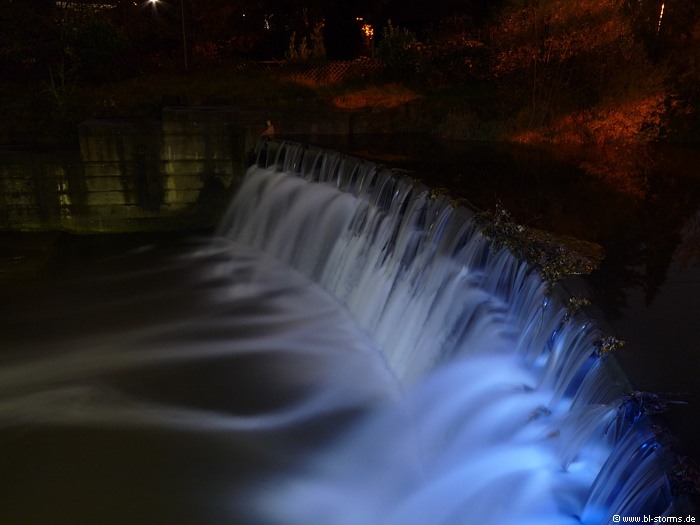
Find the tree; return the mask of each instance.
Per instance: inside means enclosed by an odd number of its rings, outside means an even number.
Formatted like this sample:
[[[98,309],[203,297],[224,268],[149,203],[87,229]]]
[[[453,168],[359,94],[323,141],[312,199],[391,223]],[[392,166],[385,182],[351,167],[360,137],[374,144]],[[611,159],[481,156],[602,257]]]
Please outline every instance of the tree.
[[[405,81],[409,81],[416,78],[421,72],[421,45],[412,31],[406,28],[395,27],[389,19],[387,26],[384,29],[381,39],[377,48],[377,57],[383,61],[389,74],[393,79]]]
[[[59,27],[55,22],[57,11],[55,2],[47,0],[22,1],[0,0],[0,68],[5,79],[16,78],[32,78],[45,75],[46,70],[52,59],[58,51]]]
[[[383,22],[390,18],[398,26],[408,28],[421,38],[427,37],[427,33],[444,21],[454,17],[468,18],[478,25],[482,25],[489,17],[492,10],[497,7],[500,2],[491,0],[444,0],[440,2],[426,2],[422,0],[386,0],[379,5],[378,19]]]
[[[622,1],[596,0],[543,0],[524,5],[520,1],[507,3],[490,35],[493,51],[493,69],[496,79],[510,96],[512,105],[521,108],[520,119],[529,127],[549,126],[568,115],[583,134],[576,140],[635,141],[654,126],[658,126],[658,117],[664,103],[663,72],[653,67],[643,46],[635,36],[631,19],[624,11]],[[645,135],[645,140],[653,137],[654,133]]]

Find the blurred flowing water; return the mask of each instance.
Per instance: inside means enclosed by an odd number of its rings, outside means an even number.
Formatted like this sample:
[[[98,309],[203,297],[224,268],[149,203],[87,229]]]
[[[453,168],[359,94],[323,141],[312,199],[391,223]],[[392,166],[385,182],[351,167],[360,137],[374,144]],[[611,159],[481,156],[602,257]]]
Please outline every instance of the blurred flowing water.
[[[610,523],[616,516],[684,516],[691,512],[677,475],[679,461],[669,436],[653,420],[655,397],[634,392],[612,356],[597,352],[604,330],[586,311],[567,308],[570,291],[556,285],[549,295],[536,272],[482,236],[473,223],[473,211],[452,206],[446,197],[434,197],[426,187],[369,162],[310,147],[268,141],[214,236],[191,237],[166,245],[152,245],[67,272],[71,275],[6,290],[0,322],[0,466],[3,482],[0,517],[6,523],[452,524],[456,523],[543,524]]]

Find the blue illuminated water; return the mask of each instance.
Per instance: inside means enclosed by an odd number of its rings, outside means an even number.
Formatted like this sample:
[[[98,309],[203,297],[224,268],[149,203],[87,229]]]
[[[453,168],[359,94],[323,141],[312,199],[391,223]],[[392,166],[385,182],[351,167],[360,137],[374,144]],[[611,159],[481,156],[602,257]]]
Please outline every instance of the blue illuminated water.
[[[166,248],[149,247],[84,272],[79,279],[38,282],[41,294],[16,293],[0,319],[0,466],[7,481],[0,498],[0,521],[11,523],[102,523],[387,524],[604,524],[616,516],[676,516],[687,512],[669,473],[678,462],[665,434],[646,412],[651,399],[635,395],[610,355],[597,356],[596,344],[606,333],[583,311],[567,312],[568,291],[557,286],[548,294],[537,273],[506,251],[494,249],[473,224],[471,212],[405,178],[361,160],[298,145],[269,142],[260,151],[259,165],[251,168],[216,236]]]

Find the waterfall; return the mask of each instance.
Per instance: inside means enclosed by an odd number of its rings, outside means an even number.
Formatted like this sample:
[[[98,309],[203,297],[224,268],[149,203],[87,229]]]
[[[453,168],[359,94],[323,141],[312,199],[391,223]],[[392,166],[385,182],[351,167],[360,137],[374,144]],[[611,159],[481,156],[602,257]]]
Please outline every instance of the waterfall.
[[[504,249],[495,249],[475,226],[471,210],[453,206],[445,196],[435,196],[423,185],[375,165],[334,152],[292,143],[266,142],[260,144],[257,165],[251,168],[218,233],[265,252],[313,279],[345,306],[360,328],[373,340],[404,391],[402,402],[383,408],[350,437],[325,453],[311,472],[284,480],[287,488],[260,496],[260,509],[277,509],[270,519],[275,523],[536,523],[610,523],[618,516],[675,516],[674,489],[668,474],[677,459],[662,433],[646,416],[631,420],[626,414],[635,407],[644,413],[611,355],[598,355],[596,344],[604,335],[595,322],[580,311],[572,315],[565,308],[568,292],[559,285],[548,291],[536,271]]]
[[[147,244],[134,251],[85,264],[60,278],[53,267],[47,276],[4,291],[0,326],[0,522],[18,525],[41,523],[143,523],[279,525],[449,525],[464,524],[563,525],[616,523],[618,518],[659,517],[658,522],[685,515],[689,506],[674,473],[679,462],[668,434],[653,417],[660,401],[649,393],[634,392],[610,353],[598,351],[605,331],[587,309],[570,309],[565,285],[545,286],[536,270],[493,243],[476,227],[474,213],[406,176],[370,162],[318,148],[273,140],[260,142],[256,164],[249,169],[215,235],[187,237],[177,244]]]

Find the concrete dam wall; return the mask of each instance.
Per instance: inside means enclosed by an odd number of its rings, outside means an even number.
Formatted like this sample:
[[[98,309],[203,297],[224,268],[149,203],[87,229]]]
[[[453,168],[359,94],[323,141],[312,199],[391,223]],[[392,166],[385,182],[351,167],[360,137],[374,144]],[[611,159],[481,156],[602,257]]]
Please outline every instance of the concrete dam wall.
[[[202,108],[164,108],[161,121],[130,122],[86,121],[79,126],[79,150],[62,152],[40,152],[24,150],[0,150],[0,230],[61,230],[83,232],[138,231],[203,228],[210,226],[216,221],[247,165],[247,157],[257,140],[259,124],[246,124],[246,118],[232,111]]]

